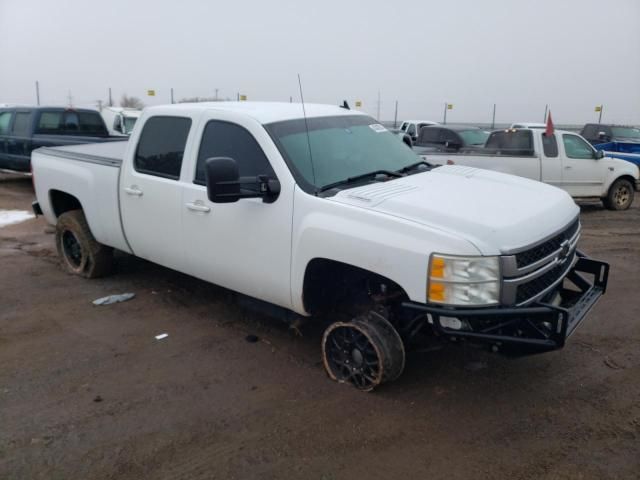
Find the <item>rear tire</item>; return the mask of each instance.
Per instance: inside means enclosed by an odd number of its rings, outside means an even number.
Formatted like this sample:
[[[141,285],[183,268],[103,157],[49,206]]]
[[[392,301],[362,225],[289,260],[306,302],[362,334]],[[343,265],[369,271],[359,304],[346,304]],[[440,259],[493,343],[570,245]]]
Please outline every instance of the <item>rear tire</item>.
[[[328,327],[323,335],[322,344],[323,363],[330,378],[341,383],[349,383],[362,391],[371,391],[382,383],[392,381],[399,377],[405,367],[405,350],[400,336],[391,324],[381,315],[372,311],[364,315],[359,316],[348,322],[335,322]]]
[[[629,208],[633,202],[634,198],[634,188],[631,182],[626,179],[617,179],[611,186],[606,197],[603,200],[604,207],[611,210],[625,210]]]
[[[88,225],[83,210],[70,210],[59,216],[56,226],[56,233],[55,237],[57,250],[65,269],[74,274],[89,278],[95,278],[107,275],[111,272],[113,263],[113,249],[97,242],[93,236]]]

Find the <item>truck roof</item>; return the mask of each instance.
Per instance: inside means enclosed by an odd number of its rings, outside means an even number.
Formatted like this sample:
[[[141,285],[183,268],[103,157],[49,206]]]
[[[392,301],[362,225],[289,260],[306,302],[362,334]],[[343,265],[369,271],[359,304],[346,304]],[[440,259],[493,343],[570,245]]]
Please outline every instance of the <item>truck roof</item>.
[[[191,114],[205,110],[213,110],[235,112],[244,114],[253,118],[259,122],[265,124],[288,120],[303,118],[302,103],[276,102],[243,102],[212,102],[186,103],[148,107],[144,110],[154,114],[160,114],[175,115],[180,113]],[[348,110],[337,106],[321,104],[304,103],[307,118],[345,115],[366,115],[365,113],[354,110]]]

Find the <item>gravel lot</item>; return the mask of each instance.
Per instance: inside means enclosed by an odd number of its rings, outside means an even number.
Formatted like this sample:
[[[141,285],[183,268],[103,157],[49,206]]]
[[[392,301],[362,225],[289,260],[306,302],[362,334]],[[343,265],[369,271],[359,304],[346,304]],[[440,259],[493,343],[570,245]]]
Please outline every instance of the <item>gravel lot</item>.
[[[563,350],[516,360],[453,345],[409,353],[407,367],[401,379],[368,395],[327,380],[319,358],[320,331],[307,325],[298,338],[283,324],[240,307],[225,290],[126,255],[119,255],[116,275],[90,282],[67,274],[59,267],[53,241],[42,218],[0,228],[0,479],[301,479],[486,478],[541,479],[640,478],[640,199],[627,212],[609,212],[596,203],[583,205],[581,248],[594,257],[612,263],[609,291]],[[29,209],[33,194],[30,178],[0,174],[0,209]],[[95,308],[91,303],[96,297],[134,291],[137,297],[125,303]],[[258,335],[259,342],[246,342],[248,334]],[[169,335],[161,341],[154,338],[161,332]]]

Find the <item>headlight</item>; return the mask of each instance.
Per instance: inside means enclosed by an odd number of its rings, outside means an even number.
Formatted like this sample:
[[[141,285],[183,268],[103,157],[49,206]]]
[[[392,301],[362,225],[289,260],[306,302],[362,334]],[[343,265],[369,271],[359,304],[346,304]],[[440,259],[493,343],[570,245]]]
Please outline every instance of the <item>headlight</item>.
[[[432,303],[461,306],[483,306],[499,304],[500,294],[500,265],[498,257],[485,257],[481,256],[471,257],[452,256],[436,254],[432,254],[430,258],[427,286],[427,302]]]

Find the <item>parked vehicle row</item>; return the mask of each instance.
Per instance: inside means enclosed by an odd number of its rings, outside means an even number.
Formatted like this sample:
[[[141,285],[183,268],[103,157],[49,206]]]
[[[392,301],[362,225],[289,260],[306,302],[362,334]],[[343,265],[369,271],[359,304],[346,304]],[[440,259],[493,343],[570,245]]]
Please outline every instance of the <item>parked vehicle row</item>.
[[[244,294],[290,321],[309,317],[328,324],[322,339],[322,359],[329,377],[367,391],[399,376],[405,368],[405,342],[420,331],[442,338],[484,343],[499,351],[539,352],[561,348],[607,288],[609,265],[587,258],[576,249],[580,235],[579,209],[565,191],[523,177],[456,165],[430,166],[377,121],[362,113],[324,105],[301,105],[238,102],[145,108],[128,142],[37,149],[32,156],[36,200],[34,210],[56,226],[56,247],[67,269],[76,274],[94,278],[109,273],[115,248]],[[529,131],[523,131],[505,142],[511,144]],[[567,149],[562,132],[561,153]]]
[[[110,136],[101,115],[96,110],[82,109],[70,109],[55,107],[17,107],[0,108],[0,168],[24,172],[29,172],[32,151],[40,147],[103,142],[123,139],[124,138]]]
[[[579,135],[573,132],[557,130],[551,135],[547,135],[542,129],[509,129],[494,132],[489,136],[483,149],[458,153],[438,152],[423,153],[422,157],[430,163],[438,165],[456,164],[498,171],[536,180],[559,187],[575,198],[600,198],[607,209],[627,210],[633,201],[635,191],[640,188],[638,166],[623,160],[607,157],[602,151],[598,151]]]

